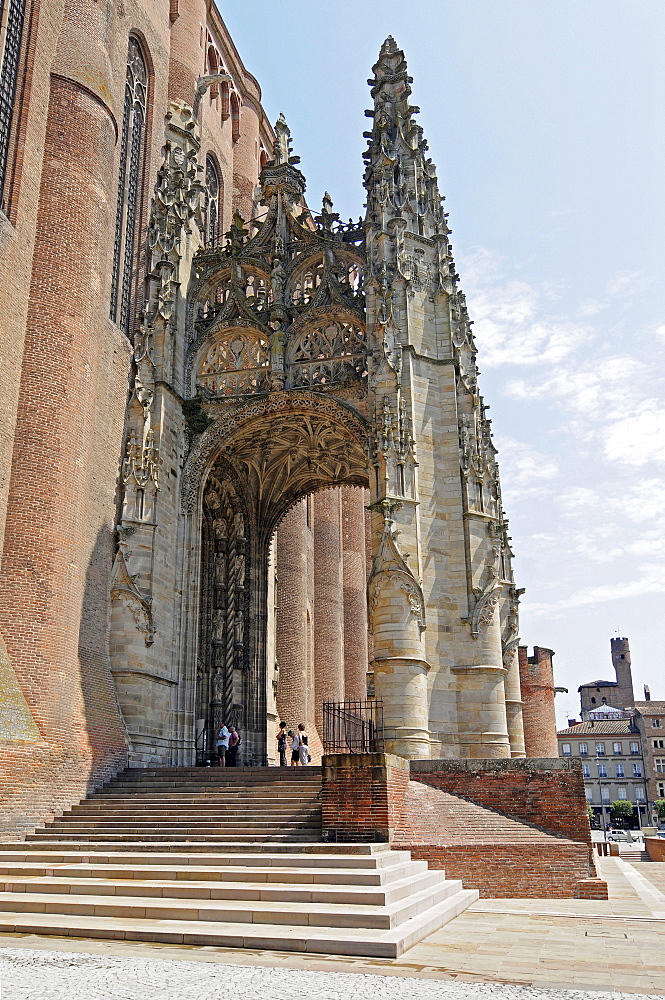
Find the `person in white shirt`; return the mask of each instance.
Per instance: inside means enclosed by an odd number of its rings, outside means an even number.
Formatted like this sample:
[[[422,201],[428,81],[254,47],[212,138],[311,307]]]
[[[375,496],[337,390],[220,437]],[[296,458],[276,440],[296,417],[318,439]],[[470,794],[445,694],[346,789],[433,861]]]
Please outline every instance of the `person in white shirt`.
[[[225,723],[222,723],[222,725],[217,736],[216,745],[218,760],[218,766],[222,767],[226,765],[226,751],[228,750],[229,744],[230,732]]]
[[[291,757],[291,766],[300,766],[300,749],[301,743],[299,733],[289,729],[288,736],[291,740],[291,746],[292,750]]]

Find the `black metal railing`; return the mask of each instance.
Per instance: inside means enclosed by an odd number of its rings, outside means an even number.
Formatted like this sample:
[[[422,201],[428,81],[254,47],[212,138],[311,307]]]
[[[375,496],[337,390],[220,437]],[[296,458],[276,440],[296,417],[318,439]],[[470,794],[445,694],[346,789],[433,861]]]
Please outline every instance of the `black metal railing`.
[[[361,701],[323,702],[323,744],[325,754],[344,753],[371,753],[384,751],[383,703],[379,700]]]

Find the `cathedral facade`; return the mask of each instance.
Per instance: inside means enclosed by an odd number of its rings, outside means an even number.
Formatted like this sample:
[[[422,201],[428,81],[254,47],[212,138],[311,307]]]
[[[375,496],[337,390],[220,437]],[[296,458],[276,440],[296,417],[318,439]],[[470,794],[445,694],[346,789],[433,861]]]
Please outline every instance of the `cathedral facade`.
[[[7,804],[5,830],[27,828],[100,784],[125,765],[190,764],[210,753],[221,721],[239,726],[245,763],[274,761],[274,723],[307,724],[315,757],[321,752],[323,702],[381,701],[387,749],[408,758],[524,757],[518,656],[518,600],[491,428],[477,382],[476,349],[452,254],[436,173],[415,115],[404,53],[388,37],[373,68],[371,126],[365,158],[366,215],[357,222],[341,222],[328,195],[316,211],[309,205],[287,123],[267,121],[259,92],[211,0],[120,0],[5,0],[0,39],[1,329],[0,578],[0,793]]]

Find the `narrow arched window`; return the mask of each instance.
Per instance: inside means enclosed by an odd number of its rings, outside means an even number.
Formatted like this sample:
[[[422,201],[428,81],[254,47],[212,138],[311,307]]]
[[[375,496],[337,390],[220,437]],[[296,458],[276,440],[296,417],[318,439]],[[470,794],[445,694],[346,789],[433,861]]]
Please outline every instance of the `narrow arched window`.
[[[25,14],[25,0],[0,0],[0,196],[4,196],[4,191],[9,155],[9,147],[13,116]]]
[[[136,230],[139,202],[139,191],[144,149],[148,76],[145,62],[138,40],[130,36],[129,44],[122,131],[114,248],[110,317],[128,334],[129,328],[136,242]]]
[[[232,92],[230,100],[232,127],[232,141],[235,142],[240,138],[240,105],[239,100],[236,94]]]
[[[220,175],[214,159],[211,155],[207,155],[206,160],[205,182],[206,190],[206,211],[204,240],[207,246],[214,246],[219,235],[220,221],[220,194],[221,188]]]

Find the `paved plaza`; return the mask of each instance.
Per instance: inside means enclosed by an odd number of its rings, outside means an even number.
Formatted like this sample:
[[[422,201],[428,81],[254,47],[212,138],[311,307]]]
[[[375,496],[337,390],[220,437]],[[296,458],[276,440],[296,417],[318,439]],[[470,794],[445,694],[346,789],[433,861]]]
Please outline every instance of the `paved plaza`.
[[[634,850],[616,858],[601,859],[602,874],[609,881],[610,901],[485,899],[480,901],[458,918],[394,960],[360,959],[212,948],[191,948],[18,935],[0,937],[1,1000],[224,1000],[233,995],[249,1000],[310,1000],[344,1000],[380,998],[400,1000],[454,996],[460,1000],[566,998],[614,998],[665,995],[665,865],[649,863]]]

